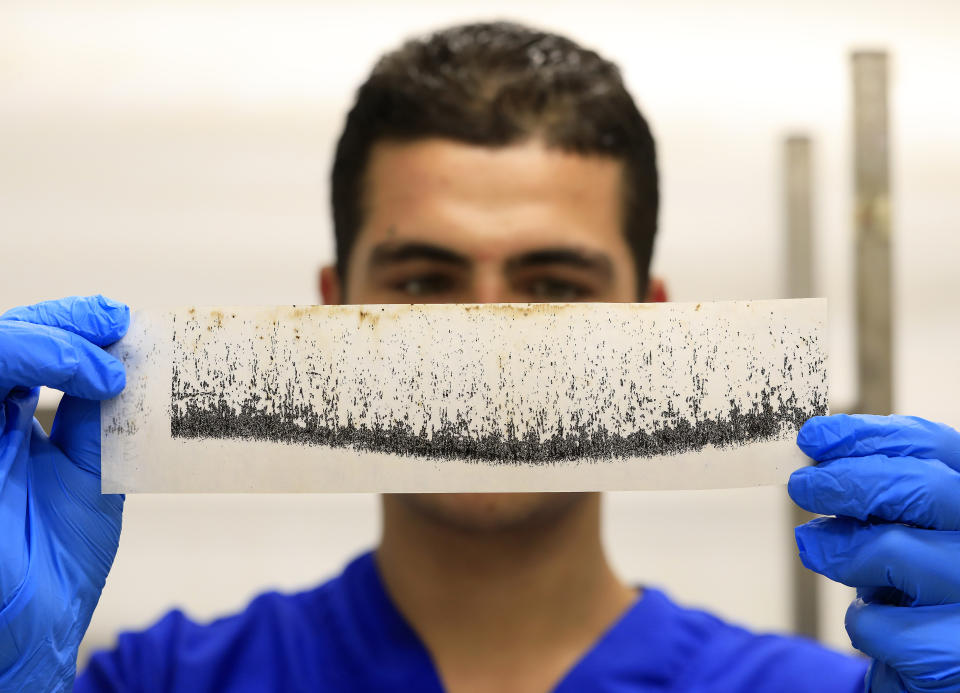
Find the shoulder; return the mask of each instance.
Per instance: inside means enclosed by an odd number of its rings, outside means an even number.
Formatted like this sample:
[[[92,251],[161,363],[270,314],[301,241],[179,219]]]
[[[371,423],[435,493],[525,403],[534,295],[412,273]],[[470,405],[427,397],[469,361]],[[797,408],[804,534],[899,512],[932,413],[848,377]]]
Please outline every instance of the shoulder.
[[[259,595],[241,612],[206,623],[194,621],[180,610],[172,610],[145,631],[120,633],[114,650],[93,654],[86,670],[75,685],[75,692],[126,691],[153,692],[179,690],[208,691],[299,690],[307,682],[318,682],[322,662],[329,649],[324,641],[331,639],[329,621],[334,617],[330,607],[339,577],[314,589],[294,594],[270,592]],[[303,656],[306,650],[316,652],[315,656]]]
[[[339,576],[312,590],[295,594],[265,593],[253,600],[241,613],[200,625],[179,611],[172,611],[145,631],[120,635],[115,650],[96,654],[74,688],[75,693],[104,693],[111,691],[154,693],[188,690],[193,693],[224,692],[345,690],[358,691],[404,690],[431,691],[441,690],[429,656],[391,603],[381,585],[372,554],[366,553],[353,560]]]
[[[854,693],[863,689],[867,660],[834,651],[806,638],[782,635],[753,633],[704,611],[678,606],[661,593],[654,593],[664,603],[688,647],[692,650],[688,668],[681,678],[687,683],[680,690],[711,692],[748,691],[752,693],[798,693],[810,691],[821,693]]]

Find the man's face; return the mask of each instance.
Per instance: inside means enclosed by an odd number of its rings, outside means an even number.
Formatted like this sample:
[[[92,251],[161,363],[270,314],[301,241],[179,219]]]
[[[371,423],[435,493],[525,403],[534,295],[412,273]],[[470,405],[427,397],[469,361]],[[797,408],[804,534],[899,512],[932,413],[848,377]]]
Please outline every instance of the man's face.
[[[365,222],[356,239],[347,269],[344,295],[340,295],[334,269],[325,269],[322,286],[327,303],[448,303],[597,301],[624,302],[638,300],[637,274],[622,228],[622,163],[608,157],[579,155],[550,149],[537,140],[500,148],[479,147],[443,139],[424,139],[406,143],[383,142],[374,146],[365,181]],[[430,517],[468,528],[493,529],[513,526],[552,515],[576,502],[575,494],[413,494],[403,499]]]

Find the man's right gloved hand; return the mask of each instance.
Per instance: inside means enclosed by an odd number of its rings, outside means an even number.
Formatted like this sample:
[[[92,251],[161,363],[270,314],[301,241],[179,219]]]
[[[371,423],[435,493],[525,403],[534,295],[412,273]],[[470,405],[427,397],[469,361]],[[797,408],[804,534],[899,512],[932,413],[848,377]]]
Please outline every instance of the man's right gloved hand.
[[[100,401],[117,395],[125,385],[124,366],[101,348],[119,339],[128,330],[129,310],[125,305],[97,296],[51,301],[8,311],[0,317],[0,558],[0,691],[66,691],[72,689],[78,646],[89,623],[118,547],[124,496],[100,494]],[[64,392],[49,439],[33,417],[41,384]]]

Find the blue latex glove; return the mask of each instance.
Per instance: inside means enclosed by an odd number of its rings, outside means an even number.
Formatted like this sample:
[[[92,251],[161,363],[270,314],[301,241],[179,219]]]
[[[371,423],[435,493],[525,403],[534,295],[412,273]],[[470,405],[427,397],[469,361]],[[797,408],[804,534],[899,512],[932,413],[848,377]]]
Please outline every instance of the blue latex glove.
[[[78,646],[88,625],[118,547],[123,496],[100,494],[100,401],[118,394],[125,384],[124,366],[99,347],[112,343],[125,333],[130,319],[128,307],[99,297],[65,299],[14,309],[0,316],[0,481],[0,691],[64,691],[72,688]],[[64,392],[49,439],[33,417],[41,384]]]
[[[875,659],[867,678],[869,692],[960,692],[960,433],[947,426],[912,417],[845,416],[815,417],[806,423],[798,435],[798,446],[820,465],[795,471],[787,487],[795,503],[810,511],[835,517],[817,519],[797,528],[796,535],[801,559],[806,567],[858,590],[858,598],[847,610],[846,627],[854,647]]]

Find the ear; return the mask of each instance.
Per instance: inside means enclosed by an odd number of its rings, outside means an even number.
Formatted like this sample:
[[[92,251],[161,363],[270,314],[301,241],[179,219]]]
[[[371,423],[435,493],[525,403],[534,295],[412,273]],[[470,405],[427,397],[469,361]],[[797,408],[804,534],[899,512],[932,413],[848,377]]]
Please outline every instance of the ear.
[[[645,302],[650,303],[660,303],[669,301],[668,294],[665,281],[658,277],[651,276],[648,282],[647,290],[645,298]]]
[[[339,275],[336,265],[328,265],[321,268],[318,275],[318,286],[320,295],[325,305],[342,305],[341,285]]]

